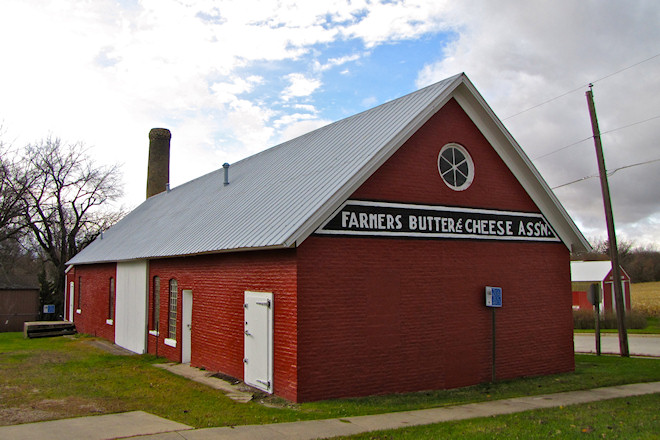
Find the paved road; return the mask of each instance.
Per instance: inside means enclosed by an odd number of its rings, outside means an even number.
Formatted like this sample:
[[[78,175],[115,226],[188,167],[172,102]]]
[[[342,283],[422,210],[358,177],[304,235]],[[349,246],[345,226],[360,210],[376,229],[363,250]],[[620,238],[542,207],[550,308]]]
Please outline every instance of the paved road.
[[[660,335],[636,335],[628,334],[628,339],[629,351],[631,355],[660,357]],[[574,349],[576,353],[596,353],[595,336],[591,333],[576,333],[574,336]],[[618,333],[601,333],[601,352],[605,354],[620,354]]]

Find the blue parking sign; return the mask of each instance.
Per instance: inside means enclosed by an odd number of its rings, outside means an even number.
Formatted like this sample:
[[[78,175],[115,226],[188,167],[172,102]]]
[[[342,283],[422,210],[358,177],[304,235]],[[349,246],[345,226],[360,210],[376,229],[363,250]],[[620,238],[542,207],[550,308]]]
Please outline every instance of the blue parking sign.
[[[496,287],[486,286],[486,307],[502,307],[502,287]]]

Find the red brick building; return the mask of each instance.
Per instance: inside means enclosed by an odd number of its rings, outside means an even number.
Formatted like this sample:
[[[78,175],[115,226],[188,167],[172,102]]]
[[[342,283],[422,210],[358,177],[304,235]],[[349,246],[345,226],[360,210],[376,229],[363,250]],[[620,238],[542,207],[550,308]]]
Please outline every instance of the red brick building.
[[[147,352],[240,378],[250,385],[294,401],[459,387],[492,380],[492,309],[485,305],[485,287],[501,287],[501,305],[496,312],[496,374],[498,379],[571,371],[574,367],[573,354],[569,252],[590,247],[524,153],[464,75],[458,75],[411,94],[314,131],[175,188],[154,195],[69,262],[67,301],[78,331],[102,336],[138,353]]]

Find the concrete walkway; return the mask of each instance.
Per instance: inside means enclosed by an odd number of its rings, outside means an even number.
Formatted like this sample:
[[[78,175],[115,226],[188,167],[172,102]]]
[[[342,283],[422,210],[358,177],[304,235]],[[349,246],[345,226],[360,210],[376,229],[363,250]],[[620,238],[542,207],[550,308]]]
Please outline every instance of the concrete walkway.
[[[172,363],[164,363],[160,364],[153,364],[153,366],[164,369],[172,373],[220,390],[224,392],[226,396],[235,401],[241,403],[246,403],[252,400],[253,396],[253,391],[241,382],[234,384],[220,378],[214,377],[214,373],[192,367],[188,364]]]
[[[294,439],[298,440],[324,438],[387,429],[392,429],[480,417],[487,417],[545,408],[557,407],[623,397],[660,393],[660,382],[652,382],[586,390],[517,398],[439,408],[374,415],[265,425],[251,425],[230,427],[195,429],[153,416],[146,422],[153,423],[153,432],[148,433],[148,427],[140,426],[142,422],[128,419],[127,413],[0,427],[0,438],[21,440],[38,438],[80,440],[100,440],[120,437],[135,436],[136,440],[187,440]],[[139,432],[128,434],[124,431],[118,433],[120,429],[132,429]]]
[[[165,419],[142,411],[134,411],[132,412],[66,419],[0,427],[0,439],[27,440],[45,439],[50,440],[97,440],[139,436],[147,434],[155,434],[175,431],[180,432],[191,429],[192,427]]]

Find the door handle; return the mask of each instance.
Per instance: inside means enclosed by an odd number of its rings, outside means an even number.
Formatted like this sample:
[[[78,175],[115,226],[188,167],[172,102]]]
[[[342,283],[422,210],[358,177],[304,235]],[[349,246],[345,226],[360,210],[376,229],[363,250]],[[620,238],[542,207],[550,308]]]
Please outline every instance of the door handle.
[[[267,387],[269,389],[271,388],[271,384],[270,381],[265,381],[257,379],[256,382],[260,383]]]

